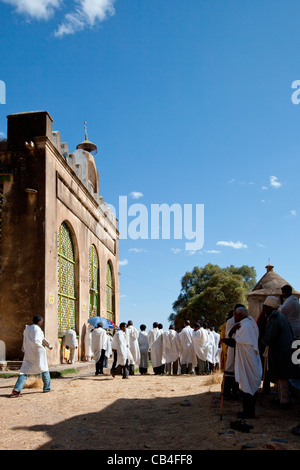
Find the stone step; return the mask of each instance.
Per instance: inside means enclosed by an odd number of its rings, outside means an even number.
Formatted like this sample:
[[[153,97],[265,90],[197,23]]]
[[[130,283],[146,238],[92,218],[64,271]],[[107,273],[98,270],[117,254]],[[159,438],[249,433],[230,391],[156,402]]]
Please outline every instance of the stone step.
[[[19,370],[21,368],[22,362],[23,361],[7,361],[7,368],[10,370]]]

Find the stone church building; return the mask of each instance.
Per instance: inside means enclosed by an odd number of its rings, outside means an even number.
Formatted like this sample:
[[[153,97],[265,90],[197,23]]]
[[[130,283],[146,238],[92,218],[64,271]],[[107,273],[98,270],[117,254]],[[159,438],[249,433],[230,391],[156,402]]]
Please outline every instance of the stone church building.
[[[49,113],[43,111],[8,115],[7,140],[0,143],[0,340],[5,342],[7,360],[22,360],[21,346],[25,324],[31,324],[33,315],[42,315],[44,319],[43,329],[46,337],[53,346],[53,350],[48,352],[49,364],[59,364],[61,356],[61,340],[65,332],[72,327],[76,328],[79,344],[77,360],[84,358],[84,336],[88,319],[92,316],[99,316],[111,319],[114,323],[119,324],[119,295],[118,222],[99,193],[99,177],[94,157],[97,147],[86,138],[73,153],[69,153],[68,144],[61,142],[60,133],[52,130],[53,121]]]

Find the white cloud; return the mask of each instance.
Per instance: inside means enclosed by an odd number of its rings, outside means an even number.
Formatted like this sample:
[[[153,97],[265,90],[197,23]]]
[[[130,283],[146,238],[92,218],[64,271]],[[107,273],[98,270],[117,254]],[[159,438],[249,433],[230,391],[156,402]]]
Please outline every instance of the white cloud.
[[[270,176],[270,186],[276,189],[280,188],[282,185],[283,184],[279,182],[277,177],[275,176]]]
[[[228,184],[231,184],[235,182],[235,180],[233,177],[229,182],[228,180]]]
[[[213,254],[218,254],[222,252],[218,250],[206,250],[205,249],[206,253]]]
[[[262,186],[263,191],[264,190],[268,190],[268,187],[264,186]]]
[[[290,215],[295,216],[296,216],[296,210],[291,210],[290,213]]]
[[[177,254],[181,252],[182,250],[178,248],[171,248],[171,252],[175,254]]]
[[[128,264],[128,260],[126,259],[119,261],[119,265],[122,266],[124,266]]]
[[[133,198],[134,199],[139,199],[143,197],[144,196],[143,193],[135,191],[131,192],[129,196]]]
[[[258,242],[257,241],[256,245],[261,248],[265,248],[265,245],[262,244]]]
[[[56,9],[58,9],[61,5],[61,0],[1,0],[2,2],[13,6],[18,14],[24,14],[29,17],[33,19],[42,20],[47,20],[52,17]]]
[[[245,244],[239,241],[235,242],[231,241],[220,241],[216,243],[218,244],[216,245],[221,246],[231,247],[235,249],[242,249],[249,248]]]
[[[73,12],[66,14],[63,22],[59,26],[55,34],[55,36],[60,38],[66,35],[73,34],[86,28],[92,28],[97,24],[106,20],[109,16],[113,16],[115,12],[114,6],[115,0],[76,0],[76,6]]]
[[[142,248],[132,248],[128,250],[130,251],[128,252],[133,252],[137,254],[140,253],[147,252],[147,250]]]

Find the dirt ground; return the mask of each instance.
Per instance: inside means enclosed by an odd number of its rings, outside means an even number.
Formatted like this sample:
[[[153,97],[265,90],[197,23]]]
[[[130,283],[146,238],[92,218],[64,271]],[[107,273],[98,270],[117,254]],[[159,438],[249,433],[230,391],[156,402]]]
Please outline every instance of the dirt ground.
[[[52,392],[44,394],[40,388],[25,388],[20,398],[11,398],[10,394],[16,378],[0,379],[0,450],[186,450],[203,450],[280,449],[293,450],[300,449],[300,437],[291,434],[291,428],[300,423],[300,400],[289,411],[281,411],[271,404],[274,394],[258,398],[256,410],[258,418],[246,421],[254,426],[248,434],[230,429],[230,422],[237,419],[237,412],[241,410],[241,403],[236,401],[224,401],[222,421],[220,418],[220,389],[221,373],[211,376],[156,376],[152,374],[144,376],[137,374],[124,381],[120,376],[113,378],[109,374],[95,377],[93,364],[90,367],[74,376],[52,379]]]

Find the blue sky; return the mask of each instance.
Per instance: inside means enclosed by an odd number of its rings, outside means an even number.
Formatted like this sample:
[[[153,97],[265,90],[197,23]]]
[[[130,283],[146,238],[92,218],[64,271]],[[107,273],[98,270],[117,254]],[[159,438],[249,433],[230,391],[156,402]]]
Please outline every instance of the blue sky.
[[[299,22],[300,6],[299,1],[233,0],[83,0],[63,2],[59,0],[0,0],[1,30],[1,47],[0,79],[6,83],[6,104],[0,104],[0,132],[6,133],[6,116],[11,113],[47,109],[54,120],[54,127],[73,151],[84,136],[83,122],[88,121],[88,138],[97,144],[99,151],[95,158],[100,175],[100,192],[106,201],[118,208],[119,196],[128,196],[128,204],[141,203],[150,209],[151,204],[205,204],[204,247],[196,252],[185,251],[186,240],[120,240],[120,269],[121,321],[133,320],[135,324],[145,323],[149,329],[153,321],[160,321],[166,326],[173,302],[179,294],[181,277],[195,266],[203,266],[209,262],[222,266],[247,264],[256,268],[258,280],[264,273],[269,259],[278,273],[300,291],[299,205],[300,106],[292,103],[292,83],[300,78],[299,52],[300,44]],[[139,199],[132,199],[131,192],[142,193]]]

